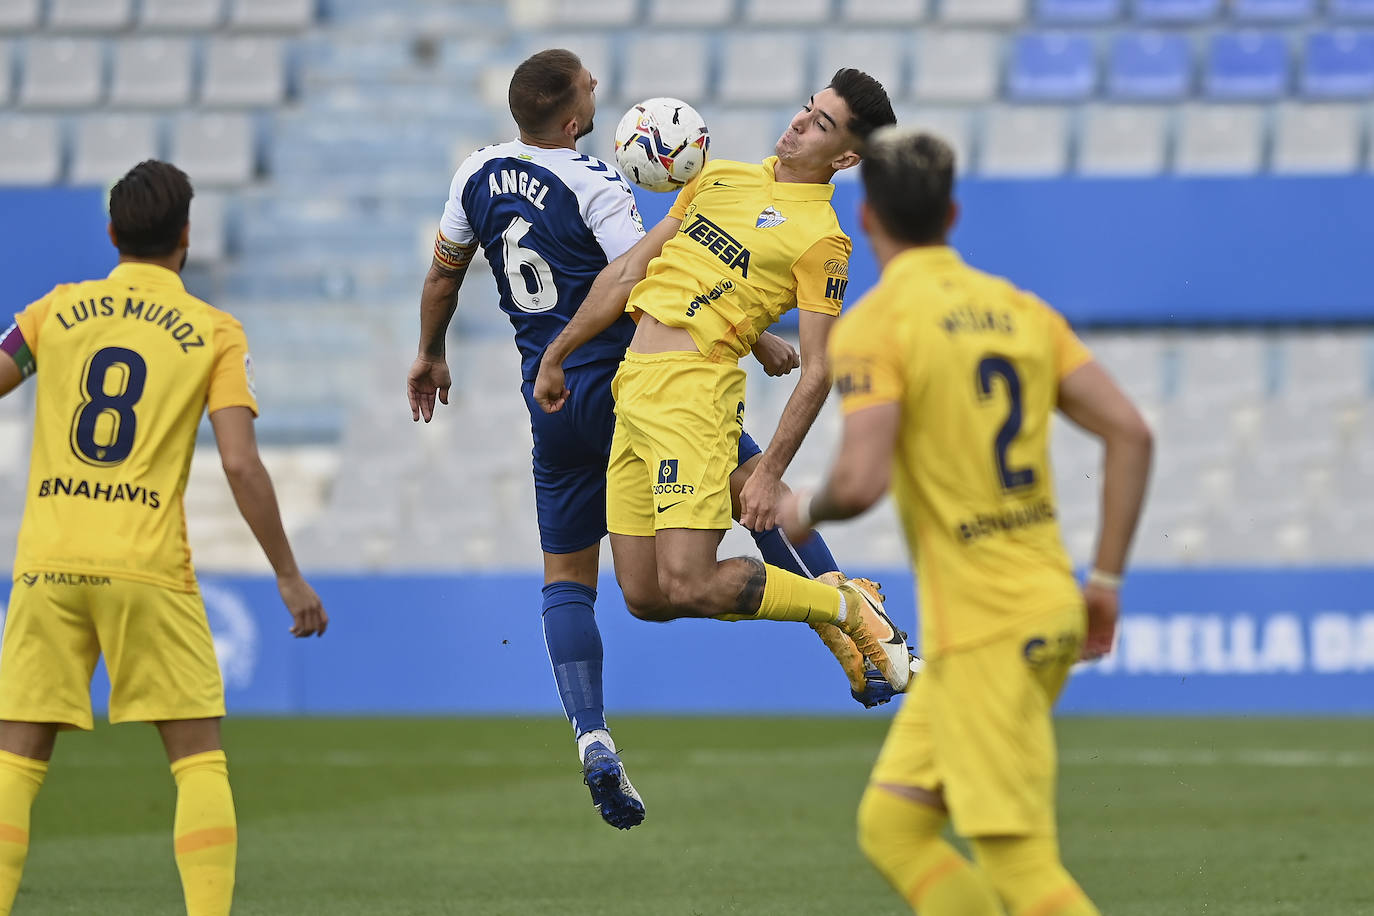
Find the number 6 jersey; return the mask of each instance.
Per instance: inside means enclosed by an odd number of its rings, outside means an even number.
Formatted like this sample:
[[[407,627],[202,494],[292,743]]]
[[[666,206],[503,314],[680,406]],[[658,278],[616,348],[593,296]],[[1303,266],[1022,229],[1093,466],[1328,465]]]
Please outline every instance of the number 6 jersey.
[[[126,262],[116,267],[106,279],[61,285],[16,316],[14,328],[0,336],[26,375],[37,371],[37,394],[28,488],[14,575],[39,571],[91,574],[140,581],[188,592],[197,588],[186,534],[183,495],[202,413],[240,405],[258,413],[246,340],[238,320],[187,294],[178,274],[153,264]]]
[[[575,314],[600,270],[642,238],[643,228],[631,190],[614,168],[599,160],[566,148],[547,149],[513,141],[479,149],[462,164],[454,177],[436,241],[435,259],[453,269],[467,264],[477,243],[483,248],[500,292],[500,306],[513,324],[525,380],[535,379],[543,351]],[[621,360],[633,332],[633,321],[626,316],[572,354],[564,365],[568,368],[608,359]]]

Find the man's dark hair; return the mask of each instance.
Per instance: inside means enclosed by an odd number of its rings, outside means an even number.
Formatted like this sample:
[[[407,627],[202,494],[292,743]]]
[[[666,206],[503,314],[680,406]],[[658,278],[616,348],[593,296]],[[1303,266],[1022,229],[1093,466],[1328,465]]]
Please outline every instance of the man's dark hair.
[[[872,133],[864,149],[860,169],[867,204],[888,234],[897,240],[916,245],[938,244],[944,240],[950,208],[955,174],[955,155],[949,144],[932,134],[889,127]]]
[[[835,73],[829,85],[847,104],[851,113],[851,119],[845,127],[863,141],[877,128],[896,124],[896,119],[888,94],[880,82],[868,74],[854,68],[842,68]]]
[[[117,248],[121,254],[132,257],[149,258],[167,256],[177,249],[188,220],[193,191],[187,175],[174,165],[156,160],[146,160],[135,166],[111,189],[109,201],[109,211]]]
[[[583,69],[581,59],[573,52],[563,49],[551,49],[535,53],[517,67],[509,85],[508,100],[510,111],[519,128],[527,133],[538,133],[548,128],[553,120],[567,109],[576,95],[576,82]]]

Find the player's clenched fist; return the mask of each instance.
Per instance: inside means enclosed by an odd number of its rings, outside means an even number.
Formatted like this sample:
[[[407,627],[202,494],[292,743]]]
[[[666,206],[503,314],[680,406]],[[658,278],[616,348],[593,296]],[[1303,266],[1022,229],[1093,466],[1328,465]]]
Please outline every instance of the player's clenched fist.
[[[788,374],[800,366],[800,358],[797,350],[787,340],[766,331],[759,338],[752,349],[753,354],[769,376],[777,377]]]
[[[546,413],[555,413],[563,407],[571,392],[565,387],[565,376],[562,367],[547,361],[542,361],[532,390],[534,399]]]

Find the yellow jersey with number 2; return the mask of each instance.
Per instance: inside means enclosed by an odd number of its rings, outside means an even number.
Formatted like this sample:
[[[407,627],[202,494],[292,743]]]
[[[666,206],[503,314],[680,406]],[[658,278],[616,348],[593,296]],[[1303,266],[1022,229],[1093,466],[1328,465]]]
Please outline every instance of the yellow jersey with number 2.
[[[1027,619],[1082,604],[1060,533],[1049,456],[1050,426],[1062,378],[1092,359],[1063,317],[1040,299],[1002,279],[968,267],[950,247],[931,247],[906,250],[887,264],[877,286],[839,321],[829,344],[832,369],[846,415],[880,404],[900,404],[901,422],[893,471],[893,490],[918,577],[922,652],[928,657],[986,642]]]
[[[106,279],[59,286],[16,316],[15,322],[36,365],[37,393],[29,483],[14,572],[44,571],[95,574],[150,583],[182,591],[195,591],[182,499],[202,413],[240,405],[257,412],[250,359],[242,326],[232,317],[189,295],[177,274],[160,266],[123,262]]]
[[[714,360],[734,361],[748,354],[761,334],[792,307],[833,316],[840,314],[846,289],[851,242],[841,229],[831,203],[834,185],[779,182],[774,177],[775,156],[758,163],[712,160],[680,192],[668,215],[683,222],[678,232],[648,266],[646,276],[632,291],[626,311],[644,311],[666,325],[688,329],[701,353]]]

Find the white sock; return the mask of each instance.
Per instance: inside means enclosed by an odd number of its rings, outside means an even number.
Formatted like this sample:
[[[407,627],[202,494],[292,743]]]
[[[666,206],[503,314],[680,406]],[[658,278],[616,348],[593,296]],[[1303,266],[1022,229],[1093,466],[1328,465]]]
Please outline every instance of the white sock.
[[[846,621],[847,613],[847,605],[843,591],[840,594],[840,604],[836,621],[838,624],[842,624]]]
[[[604,729],[593,729],[584,733],[577,738],[577,743],[580,761],[585,759],[586,750],[592,743],[600,742],[613,752],[617,751],[616,746],[608,731]]]

